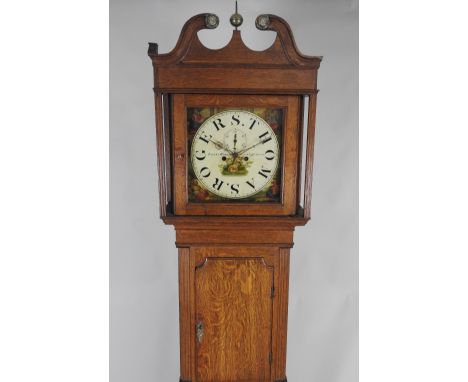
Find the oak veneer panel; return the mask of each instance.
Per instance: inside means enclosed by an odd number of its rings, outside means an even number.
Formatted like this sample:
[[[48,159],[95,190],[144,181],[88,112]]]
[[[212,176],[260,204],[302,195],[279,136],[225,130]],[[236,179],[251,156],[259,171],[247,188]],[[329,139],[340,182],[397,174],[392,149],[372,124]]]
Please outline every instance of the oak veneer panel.
[[[282,245],[291,246],[293,239],[293,230],[261,230],[259,226],[258,230],[253,227],[249,229],[243,230],[188,230],[176,230],[176,244],[179,246],[194,245],[211,244],[209,245],[218,244],[226,245],[231,244],[257,244]]]
[[[232,90],[233,93],[240,93],[245,90],[255,90],[262,89],[263,92],[283,92],[288,93],[292,88],[296,93],[303,94],[310,93],[310,89],[316,90],[314,70],[265,68],[260,68],[218,67],[206,69],[202,67],[182,66],[176,66],[174,67],[160,67],[157,72],[158,89],[162,92],[170,91],[173,92],[183,92],[187,89],[195,90],[200,89],[207,91],[221,89],[225,91]]]
[[[274,348],[274,372],[273,370],[274,380],[286,380],[286,357],[287,335],[288,302],[289,288],[289,274],[290,250],[286,248],[279,248],[279,256],[277,260],[277,270],[278,278],[276,283],[275,298],[276,298],[275,302],[277,305],[275,311],[277,315],[277,324],[276,333],[278,333],[276,346]]]
[[[191,329],[191,301],[190,278],[191,274],[190,265],[190,252],[188,248],[180,248],[179,251],[179,319],[180,335],[180,360],[181,380],[191,380],[191,346],[190,339],[192,330]]]
[[[204,334],[200,341],[197,340],[197,382],[220,381],[263,381],[270,380],[270,363],[272,320],[272,303],[271,292],[273,285],[273,269],[260,258],[208,258],[196,271],[196,310],[197,322],[202,322],[204,326]]]
[[[166,186],[166,174],[165,153],[167,149],[163,143],[163,108],[162,101],[163,97],[161,93],[155,93],[155,105],[156,127],[156,134],[158,138],[157,145],[157,161],[158,165],[159,189],[160,213],[160,217],[166,216],[167,195]]]
[[[266,65],[285,66],[291,64],[284,52],[280,38],[277,36],[273,44],[267,49],[263,51],[255,51],[248,48],[244,43],[241,36],[241,32],[234,30],[230,42],[224,47],[220,49],[209,49],[204,46],[196,35],[187,53],[183,59],[183,64],[204,64],[230,66],[234,61],[238,65],[251,65],[255,66],[262,65]]]
[[[316,109],[317,95],[315,94],[309,97],[308,123],[307,128],[307,140],[306,153],[305,174],[304,197],[304,218],[308,219],[311,215],[312,182],[313,177],[312,173],[313,169],[314,152],[315,132]]]
[[[168,206],[172,204],[172,177],[171,158],[170,151],[171,153],[170,128],[171,124],[170,109],[170,98],[168,94],[163,94],[162,97],[164,114],[163,117],[163,128],[164,150],[164,160],[165,182],[165,189],[166,205],[164,205],[165,210],[165,214],[173,212],[170,210],[168,210]]]
[[[254,107],[284,107],[288,106],[289,96],[273,95],[266,96],[256,95],[241,95],[235,94],[225,95],[191,94],[185,96],[187,104],[191,107],[202,106],[206,105],[220,107],[233,107],[237,106]]]
[[[263,230],[293,230],[297,226],[303,226],[309,221],[299,214],[298,216],[240,216],[236,217],[236,228],[241,227],[248,227],[258,231],[259,227]],[[204,229],[232,229],[232,219],[227,216],[167,216],[162,219],[167,224],[175,225],[176,230],[192,230],[197,228],[197,225],[202,225]]]

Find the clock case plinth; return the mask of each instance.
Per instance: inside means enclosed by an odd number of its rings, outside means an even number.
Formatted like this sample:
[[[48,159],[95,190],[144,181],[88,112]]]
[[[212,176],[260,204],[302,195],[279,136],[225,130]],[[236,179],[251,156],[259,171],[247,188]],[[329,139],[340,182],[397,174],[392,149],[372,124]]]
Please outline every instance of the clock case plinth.
[[[238,31],[234,31],[231,41],[222,49],[212,50],[205,47],[198,39],[197,32],[203,29],[212,29],[217,26],[217,17],[210,14],[201,14],[191,18],[184,26],[175,48],[168,54],[159,54],[157,44],[150,43],[148,53],[153,62],[159,190],[160,215],[165,224],[174,225],[179,258],[180,381],[202,382],[210,380],[225,381],[238,380],[254,382],[286,382],[286,355],[289,261],[295,227],[305,225],[310,218],[310,210],[317,87],[317,72],[322,58],[303,55],[298,51],[289,25],[282,19],[273,15],[262,15],[257,18],[257,29],[276,31],[277,36],[272,46],[264,51],[254,51],[245,46]],[[174,109],[174,101],[178,96],[197,95],[227,95],[249,97],[287,96],[296,99],[299,105],[296,132],[298,144],[294,164],[286,171],[294,171],[296,175],[294,183],[283,197],[294,201],[293,212],[287,215],[269,214],[267,209],[262,210],[261,216],[257,215],[258,208],[245,204],[239,207],[235,214],[223,216],[222,210],[198,208],[195,214],[178,215],[176,205],[185,199],[175,186],[174,167],[180,161],[190,160],[185,153],[179,152],[174,141],[174,125],[177,121]],[[300,179],[304,157],[304,179]]]

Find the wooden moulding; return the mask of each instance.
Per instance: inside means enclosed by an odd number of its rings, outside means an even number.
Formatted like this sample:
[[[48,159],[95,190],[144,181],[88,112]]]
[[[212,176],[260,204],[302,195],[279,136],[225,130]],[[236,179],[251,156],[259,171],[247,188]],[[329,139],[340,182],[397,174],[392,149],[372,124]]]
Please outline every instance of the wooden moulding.
[[[188,248],[180,248],[179,251],[179,320],[180,334],[180,361],[181,381],[189,381],[191,374],[191,343],[190,341],[192,333],[191,322],[191,305],[192,307],[191,299],[192,297],[190,287],[192,281],[191,278],[192,277],[190,260],[190,252]]]
[[[203,245],[210,246],[237,245],[244,245],[249,244],[263,246],[269,246],[274,245],[288,248],[293,246],[293,229],[289,230],[268,230],[256,229],[252,228],[243,230],[238,229],[229,231],[223,230],[202,230],[176,229],[176,246],[180,248]]]
[[[316,94],[310,95],[309,100],[308,111],[306,153],[305,169],[304,190],[304,213],[303,211],[304,218],[309,219],[311,215],[311,204],[312,190],[313,166],[314,152],[315,130],[316,108]]]
[[[273,216],[269,217],[255,216],[238,216],[236,219],[236,224],[250,229],[277,230],[286,230],[293,229],[297,226],[303,226],[310,220],[300,216],[291,216],[283,217]],[[216,216],[166,216],[162,218],[165,224],[174,225],[176,229],[181,229],[196,230],[201,228],[206,229],[223,229],[232,227],[232,217]]]
[[[208,29],[205,24],[205,19],[208,14],[195,15],[185,23],[176,46],[170,53],[158,54],[157,44],[149,43],[148,54],[156,66],[167,66],[179,64],[205,65],[209,66],[230,65],[237,65],[242,64],[259,66],[263,65],[280,67],[289,66],[318,69],[322,56],[308,56],[301,54],[297,47],[291,30],[286,21],[276,15],[267,15],[270,21],[269,27],[264,29],[277,32],[277,37],[272,46],[263,51],[255,51],[248,48],[241,40],[239,31],[234,31],[232,40],[223,48],[213,50],[205,47],[198,38],[197,32],[204,29]]]
[[[252,217],[240,216],[236,217],[235,228],[231,217],[201,216],[168,216],[163,218],[164,222],[175,226],[176,234],[176,246],[180,248],[203,245],[208,245],[219,246],[224,244],[237,245],[249,244],[261,246],[264,245],[272,245],[285,248],[291,248],[293,245],[293,235],[296,226],[303,226],[309,220],[299,216],[295,217]]]
[[[158,76],[160,91],[175,93],[237,93],[250,94],[254,93],[285,94],[296,94],[311,93],[310,89],[316,86],[313,75],[304,70],[268,68],[236,68],[236,78],[229,77],[232,72],[233,68],[226,67],[218,68],[212,68],[208,72],[205,68],[189,67],[161,67],[158,72]]]
[[[205,47],[198,38],[197,32],[206,28],[205,21],[207,14],[200,14],[187,21],[183,28],[176,46],[170,53],[158,54],[157,45],[151,42],[148,53],[152,60],[154,68],[155,91],[166,93],[219,93],[294,94],[313,94],[316,90],[316,73],[322,58],[317,56],[307,56],[300,53],[296,45],[289,25],[282,18],[272,15],[267,15],[270,24],[262,30],[277,31],[277,36],[272,46],[263,51],[255,51],[248,48],[242,40],[240,31],[234,31],[231,41],[224,47],[220,49],[210,49]],[[232,68],[236,69],[233,76]]]
[[[286,380],[285,372],[286,368],[287,333],[288,303],[289,285],[290,248],[279,248],[279,254],[277,268],[278,278],[276,282],[276,291],[275,291],[277,298],[274,302],[277,304],[276,315],[277,328],[276,333],[282,333],[276,339],[276,346],[273,346],[274,352],[273,356],[275,360],[273,374],[275,380]]]

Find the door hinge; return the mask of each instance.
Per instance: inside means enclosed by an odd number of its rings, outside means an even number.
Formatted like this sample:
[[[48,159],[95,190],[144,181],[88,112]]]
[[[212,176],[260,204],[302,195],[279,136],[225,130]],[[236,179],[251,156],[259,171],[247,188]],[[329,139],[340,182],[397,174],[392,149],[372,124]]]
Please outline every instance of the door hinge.
[[[275,294],[275,289],[274,284],[271,288],[271,298],[274,298]]]
[[[272,357],[272,352],[270,352],[269,355],[269,364],[272,364],[273,356]]]

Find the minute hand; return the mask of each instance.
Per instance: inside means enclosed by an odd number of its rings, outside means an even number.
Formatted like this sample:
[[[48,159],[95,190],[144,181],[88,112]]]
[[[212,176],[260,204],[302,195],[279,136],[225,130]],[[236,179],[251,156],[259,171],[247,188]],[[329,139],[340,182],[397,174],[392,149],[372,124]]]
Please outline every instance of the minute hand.
[[[260,141],[251,146],[238,152],[237,154],[240,155],[246,152],[260,144],[264,142],[262,141]]]

